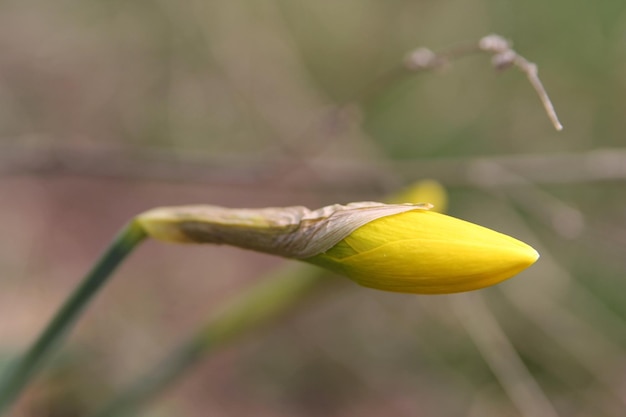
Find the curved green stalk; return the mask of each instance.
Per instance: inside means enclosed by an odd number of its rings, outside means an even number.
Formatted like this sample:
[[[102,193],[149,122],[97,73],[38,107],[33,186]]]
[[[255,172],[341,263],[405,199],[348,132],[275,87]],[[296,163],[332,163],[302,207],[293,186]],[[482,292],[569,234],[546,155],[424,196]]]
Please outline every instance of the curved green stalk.
[[[146,236],[145,231],[133,220],[121,231],[90,272],[62,306],[44,330],[23,356],[10,366],[0,380],[0,415],[7,411],[11,405],[34,376],[54,347],[58,345],[80,315],[87,304],[103,285],[114,270],[124,259]]]
[[[190,339],[175,350],[159,365],[149,371],[93,415],[91,417],[116,417],[130,415],[142,404],[158,393],[206,355],[215,349],[285,313],[289,309],[298,305],[301,300],[315,292],[314,289],[335,281],[323,279],[325,271],[312,267],[299,265],[294,267],[290,266],[250,289],[232,302],[227,304]]]

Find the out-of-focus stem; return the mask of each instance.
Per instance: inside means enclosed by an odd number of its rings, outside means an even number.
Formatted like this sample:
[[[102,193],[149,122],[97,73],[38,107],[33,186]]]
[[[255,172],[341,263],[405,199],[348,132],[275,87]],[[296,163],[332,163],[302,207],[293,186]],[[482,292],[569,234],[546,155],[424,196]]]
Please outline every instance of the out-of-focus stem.
[[[34,376],[54,348],[61,342],[63,338],[72,327],[88,303],[104,284],[116,268],[146,236],[143,230],[136,222],[132,221],[124,227],[90,272],[60,308],[44,330],[21,358],[17,359],[15,363],[11,364],[0,380],[0,415],[7,411]]]
[[[335,281],[324,279],[324,270],[308,266],[292,265],[277,272],[224,306],[191,338],[177,348],[159,365],[147,372],[91,417],[115,417],[130,415],[141,405],[159,392],[170,383],[183,374],[207,354],[216,349],[286,313],[290,309],[300,304],[303,299],[316,293],[315,289],[323,287]]]
[[[558,414],[542,389],[521,359],[517,351],[485,304],[481,295],[477,293],[468,293],[452,298],[452,306],[490,368],[513,403],[523,417],[558,417]]]

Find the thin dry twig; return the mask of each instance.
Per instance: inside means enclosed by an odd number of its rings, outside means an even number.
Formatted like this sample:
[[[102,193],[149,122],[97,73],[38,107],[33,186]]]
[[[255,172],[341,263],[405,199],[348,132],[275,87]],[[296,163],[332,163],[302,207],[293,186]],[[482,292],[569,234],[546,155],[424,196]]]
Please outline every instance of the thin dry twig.
[[[551,122],[557,131],[561,131],[563,127],[559,120],[553,105],[545,89],[538,76],[538,69],[536,64],[529,61],[512,49],[509,41],[499,35],[493,34],[481,38],[477,44],[458,47],[446,53],[437,54],[429,49],[421,47],[416,49],[408,54],[405,60],[405,67],[411,71],[432,70],[448,65],[451,60],[479,51],[486,52],[492,55],[492,64],[495,69],[502,71],[514,66],[525,74],[538,95]]]
[[[545,89],[538,76],[538,68],[536,64],[529,61],[512,49],[510,43],[500,35],[492,34],[482,38],[479,42],[479,47],[483,50],[493,54],[492,63],[496,69],[505,69],[513,65],[525,73],[531,84],[537,93],[546,111],[549,118],[557,131],[561,131],[563,127],[559,120],[553,105]]]

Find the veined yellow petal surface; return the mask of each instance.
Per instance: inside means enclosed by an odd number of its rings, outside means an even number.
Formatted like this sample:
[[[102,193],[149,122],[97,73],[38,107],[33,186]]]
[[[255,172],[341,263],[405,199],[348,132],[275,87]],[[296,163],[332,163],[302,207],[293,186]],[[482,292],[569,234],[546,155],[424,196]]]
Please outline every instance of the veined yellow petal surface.
[[[459,292],[473,290],[496,284],[515,275],[534,263],[539,256],[532,247],[514,238],[465,221],[430,211],[416,210],[380,218],[362,226],[325,253],[312,257],[308,261],[346,275],[363,286],[390,291],[431,294]]]

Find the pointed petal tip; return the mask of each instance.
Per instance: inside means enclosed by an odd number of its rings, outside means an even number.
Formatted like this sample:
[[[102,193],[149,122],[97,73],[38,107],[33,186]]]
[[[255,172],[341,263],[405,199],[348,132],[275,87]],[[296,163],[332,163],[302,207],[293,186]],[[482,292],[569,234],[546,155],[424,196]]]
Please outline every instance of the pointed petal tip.
[[[530,265],[534,264],[540,257],[540,255],[538,251],[531,247],[528,248],[530,248],[529,252],[529,256],[531,260]]]
[[[519,248],[515,252],[515,254],[511,253],[513,257],[509,258],[512,265],[518,265],[511,272],[509,276],[503,279],[507,279],[519,273],[535,264],[540,257],[540,254],[534,248],[529,245],[524,244],[524,248]]]

